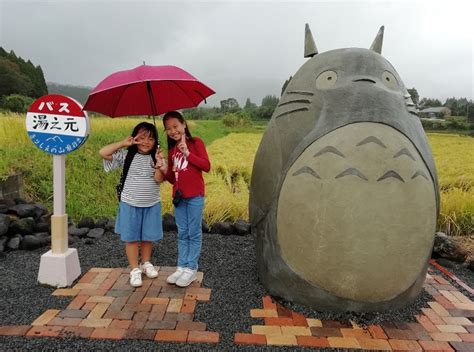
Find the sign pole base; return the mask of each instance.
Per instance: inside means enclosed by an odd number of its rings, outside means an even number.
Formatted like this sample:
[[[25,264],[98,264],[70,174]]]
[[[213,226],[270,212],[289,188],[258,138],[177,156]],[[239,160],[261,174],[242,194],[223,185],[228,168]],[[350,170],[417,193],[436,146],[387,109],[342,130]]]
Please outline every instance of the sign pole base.
[[[51,250],[42,255],[41,258],[38,279],[39,283],[48,285],[60,288],[69,286],[81,275],[81,271],[77,249],[73,248],[69,248],[63,253],[54,254]]]

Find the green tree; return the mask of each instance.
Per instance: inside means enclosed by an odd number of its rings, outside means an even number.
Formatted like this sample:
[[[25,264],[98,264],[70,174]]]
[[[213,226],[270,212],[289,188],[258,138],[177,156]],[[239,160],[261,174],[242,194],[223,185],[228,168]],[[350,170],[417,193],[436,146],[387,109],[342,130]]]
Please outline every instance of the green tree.
[[[240,110],[240,107],[236,99],[234,98],[228,98],[228,99],[220,101],[221,109],[222,112],[225,113],[229,113],[236,112]]]
[[[9,110],[13,112],[22,113],[26,113],[29,108],[34,101],[33,98],[16,94],[11,94],[13,95],[3,96],[0,100],[0,107]]]
[[[269,120],[278,104],[279,100],[280,99],[273,95],[266,95],[262,100],[261,106],[258,109],[257,113],[257,117],[258,119]]]
[[[443,106],[440,100],[436,99],[426,98],[422,98],[420,101],[420,108],[437,107]]]

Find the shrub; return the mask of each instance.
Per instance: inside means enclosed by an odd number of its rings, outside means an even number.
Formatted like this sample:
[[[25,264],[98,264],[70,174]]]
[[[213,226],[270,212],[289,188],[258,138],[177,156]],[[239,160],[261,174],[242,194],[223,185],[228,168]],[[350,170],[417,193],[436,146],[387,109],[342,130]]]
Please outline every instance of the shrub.
[[[240,112],[238,113],[230,113],[225,115],[222,119],[223,124],[228,127],[246,127],[251,126],[252,123],[249,116],[246,112]]]
[[[34,101],[34,99],[30,97],[25,96],[16,94],[5,96],[0,99],[0,107],[4,109],[19,113],[26,113],[30,106]]]

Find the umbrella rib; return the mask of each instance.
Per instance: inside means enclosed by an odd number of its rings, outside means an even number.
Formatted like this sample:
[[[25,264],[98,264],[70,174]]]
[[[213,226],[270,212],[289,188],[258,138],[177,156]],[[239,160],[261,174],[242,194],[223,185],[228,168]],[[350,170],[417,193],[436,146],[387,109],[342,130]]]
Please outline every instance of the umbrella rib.
[[[178,85],[176,81],[169,81],[171,82],[177,86],[180,90],[184,92],[184,93],[193,104],[195,104],[193,99],[187,94],[186,90],[185,90],[179,85]],[[196,106],[197,108],[197,105]]]
[[[124,93],[131,85],[126,85],[124,89],[121,92],[119,99],[117,100],[117,104],[115,104],[113,112],[112,117],[116,117],[114,116],[120,101]]]

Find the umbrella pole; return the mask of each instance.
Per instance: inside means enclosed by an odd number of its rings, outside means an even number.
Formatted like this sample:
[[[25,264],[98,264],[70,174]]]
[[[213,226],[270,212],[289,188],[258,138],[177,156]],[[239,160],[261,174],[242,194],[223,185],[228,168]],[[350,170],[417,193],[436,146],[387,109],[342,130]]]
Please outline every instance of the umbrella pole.
[[[152,114],[154,123],[155,125],[155,115],[157,115],[157,112],[156,108],[153,94],[150,81],[147,81],[146,83],[147,85],[147,89],[150,102],[151,110],[152,108]],[[155,126],[156,128],[156,125]]]

